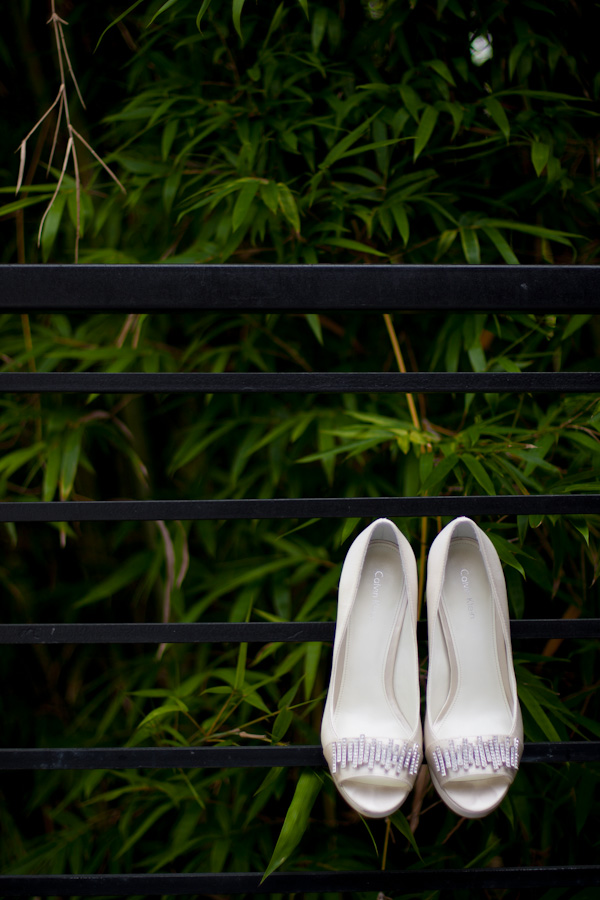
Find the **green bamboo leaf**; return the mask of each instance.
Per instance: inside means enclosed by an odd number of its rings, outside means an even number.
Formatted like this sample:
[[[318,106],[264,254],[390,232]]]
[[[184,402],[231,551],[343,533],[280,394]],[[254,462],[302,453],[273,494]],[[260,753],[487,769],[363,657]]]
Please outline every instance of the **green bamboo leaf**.
[[[328,10],[324,7],[319,7],[313,16],[311,35],[311,39],[313,51],[316,53],[318,50],[325,34],[327,26]]]
[[[246,667],[248,644],[243,642],[239,646],[234,685],[233,686],[235,690],[241,690],[244,683]]]
[[[483,103],[508,143],[510,135],[510,124],[503,106],[495,97],[489,97]]]
[[[300,841],[307,827],[310,813],[322,786],[321,780],[313,771],[304,771],[300,777],[274,850],[260,883],[262,884],[269,875],[283,864],[289,857]]]
[[[407,245],[410,233],[410,226],[407,213],[406,208],[403,204],[394,204],[391,208],[392,215],[397,228],[403,241],[405,246]]]
[[[286,219],[292,226],[296,234],[300,235],[300,218],[296,201],[291,191],[287,185],[280,182],[278,186],[279,205]]]
[[[60,499],[64,500],[68,499],[73,487],[74,479],[78,468],[82,437],[83,437],[83,428],[79,427],[68,431],[64,442],[62,456],[59,484]]]
[[[274,743],[279,743],[283,738],[293,721],[294,715],[292,711],[287,708],[283,708],[278,714],[273,725],[272,733],[272,739]]]
[[[232,0],[232,18],[234,26],[241,40],[243,41],[243,38],[241,28],[241,15],[245,1],[246,0]]]
[[[537,724],[549,740],[558,742],[561,740],[560,736],[536,697],[531,689],[522,684],[518,684],[518,691],[519,699],[527,709]]]
[[[153,710],[138,724],[137,729],[138,731],[147,725],[160,719],[178,712],[188,712],[188,707],[184,703],[176,698],[167,701],[164,705]]]
[[[96,52],[103,38],[107,32],[121,21],[131,12],[145,0],[136,0],[129,7],[109,24],[104,30],[101,34],[96,45],[94,49],[94,53]]]
[[[409,138],[403,139],[392,138],[390,139],[382,140],[360,145],[344,152],[339,157],[339,159],[346,159],[351,156],[364,153],[370,150],[378,151],[389,146],[396,145],[402,140],[409,140]]]
[[[591,97],[579,96],[556,92],[541,90],[535,90],[517,88],[507,89],[495,92],[495,97],[511,95],[551,101],[566,100],[574,101],[583,103],[588,102],[593,102]]]
[[[380,110],[365,120],[337,143],[329,152],[318,168],[324,169],[330,166],[349,150],[350,147],[362,136],[372,123],[380,114]]]
[[[322,646],[320,642],[307,642],[304,646],[305,651],[304,670],[304,698],[308,701],[311,697],[316,678],[321,656],[321,652]]]
[[[52,193],[48,193],[41,196],[23,198],[0,207],[0,216],[4,216],[9,215],[17,211],[41,202],[48,202],[52,197]]]
[[[486,532],[492,542],[502,562],[518,571],[525,579],[526,575],[523,567],[516,558],[512,544],[504,538],[494,532]]]
[[[58,232],[67,200],[67,192],[60,192],[56,198],[44,222],[41,239],[42,253],[43,263],[47,262]]]
[[[175,118],[168,121],[163,132],[161,143],[161,157],[163,161],[166,161],[168,157],[179,126],[179,118]]]
[[[591,314],[576,314],[571,317],[562,333],[561,338],[563,341],[570,337],[574,332],[578,330],[591,319]]]
[[[446,478],[460,460],[456,454],[452,454],[441,460],[433,470],[422,486],[424,491],[430,492],[444,482]]]
[[[314,312],[310,314],[306,314],[306,319],[313,333],[320,344],[323,345],[323,339],[321,323],[320,316]]]
[[[54,439],[49,446],[47,456],[43,482],[42,495],[42,499],[47,502],[53,500],[57,489],[61,460],[62,456],[60,442],[58,439]]]
[[[180,1],[178,0],[167,0],[156,12],[148,22],[147,27],[148,27],[164,12]]]
[[[531,145],[531,160],[538,177],[541,175],[548,162],[550,154],[550,146],[544,142],[535,140]]]
[[[587,450],[595,454],[600,453],[600,442],[584,432],[573,430],[568,430],[566,434],[570,440],[578,444]]]
[[[118,859],[126,853],[149,829],[153,824],[169,811],[173,809],[173,803],[169,801],[144,815],[141,823],[137,829],[126,839],[116,855],[114,859]]]
[[[232,217],[232,226],[234,232],[243,224],[250,207],[259,187],[258,181],[251,181],[244,184],[238,194],[234,207]]]
[[[265,184],[260,184],[260,194],[261,198],[267,207],[273,214],[277,213],[279,201],[279,193],[277,183],[270,181]]]
[[[512,80],[515,70],[522,55],[529,43],[529,41],[521,41],[514,46],[509,55],[509,79]]]
[[[464,118],[464,108],[459,104],[455,102],[443,102],[440,106],[452,115],[453,123],[453,131],[451,137],[451,141],[453,141],[457,135]]]
[[[428,62],[427,65],[431,68],[452,86],[457,85],[446,63],[439,59],[435,59]]]
[[[481,258],[479,240],[476,231],[472,228],[461,228],[459,229],[464,255],[468,264],[481,264]]]
[[[479,485],[490,495],[496,495],[496,491],[491,479],[480,462],[475,457],[467,453],[463,453],[461,458]]]
[[[119,566],[108,578],[96,585],[74,604],[72,608],[79,609],[111,596],[147,573],[151,555],[149,551],[143,551]]]
[[[327,238],[325,242],[329,245],[357,251],[358,252],[367,253],[385,258],[386,254],[358,241],[342,238]]]
[[[38,442],[30,447],[10,452],[0,457],[0,473],[7,479],[23,465],[37,456],[40,452],[46,446],[44,442]]]
[[[437,243],[436,255],[435,260],[436,262],[448,252],[455,240],[458,234],[458,229],[449,229],[441,233]]]
[[[486,218],[485,221],[486,226],[505,228],[529,234],[533,236],[544,238],[571,246],[571,241],[567,238],[583,238],[584,235],[556,230],[515,221],[492,218]]]
[[[203,0],[202,4],[196,18],[196,27],[201,34],[201,22],[209,7],[212,0]]]
[[[416,133],[413,157],[413,163],[417,159],[426,146],[431,136],[438,118],[439,112],[434,106],[428,105],[422,115]]]
[[[308,3],[307,0],[298,0],[299,3],[306,16],[307,19],[309,19],[308,7]]]
[[[419,120],[419,110],[423,107],[424,103],[423,102],[415,90],[410,85],[404,84],[399,85],[399,91],[404,105],[410,114],[417,123]]]
[[[519,264],[519,261],[506,240],[502,234],[498,229],[484,226],[481,227],[483,231],[492,242],[507,264]]]
[[[393,824],[407,840],[417,855],[422,859],[422,857],[417,844],[415,838],[408,821],[402,812],[399,810],[390,817]]]
[[[586,543],[589,548],[589,527],[586,522],[580,519],[580,520],[571,517],[570,521],[576,530],[583,536]]]

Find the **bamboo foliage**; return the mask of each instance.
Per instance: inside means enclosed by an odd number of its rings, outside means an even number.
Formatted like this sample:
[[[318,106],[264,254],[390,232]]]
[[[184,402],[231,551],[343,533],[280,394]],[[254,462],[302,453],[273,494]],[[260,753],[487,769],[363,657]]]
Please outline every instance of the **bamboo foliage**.
[[[547,10],[532,2],[407,4],[398,1],[345,8],[283,1],[274,10],[259,4],[183,1],[161,3],[138,0],[113,19],[106,15],[88,41],[96,45],[95,58],[81,53],[71,66],[62,20],[52,7],[51,22],[61,85],[52,109],[55,125],[51,162],[63,111],[67,126],[58,143],[78,166],[77,142],[93,156],[73,182],[59,170],[50,197],[55,211],[43,258],[71,259],[81,237],[81,215],[89,222],[81,248],[83,262],[372,261],[410,262],[563,262],[595,259],[598,212],[595,190],[598,79],[593,45],[581,24],[584,9],[562,0]],[[96,118],[103,115],[102,159],[69,117],[66,74],[85,69],[89,89],[97,65],[100,80],[113,56],[125,64],[126,81],[116,90],[94,96]],[[5,216],[14,215],[47,187],[30,184],[28,197],[4,206]],[[72,216],[59,216],[58,199],[72,197]],[[119,184],[101,184],[100,177],[119,171]],[[21,171],[13,177],[19,185],[24,173],[24,141],[21,149]],[[127,187],[128,195],[119,199],[117,186]]]
[[[0,59],[25,75],[22,86],[0,73],[13,111],[2,146],[2,193],[21,192],[2,207],[3,262],[72,262],[78,241],[80,262],[187,262],[594,263],[597,255],[597,53],[587,5],[497,2],[252,4],[183,0],[102,6],[85,1],[70,8],[68,34],[59,18],[35,28],[35,5],[10,8],[18,51],[0,42]],[[9,500],[518,494],[599,492],[600,410],[593,395],[334,395],[156,396],[5,395],[0,398],[0,498]],[[246,871],[527,865],[594,862],[598,826],[597,765],[524,766],[501,809],[478,823],[459,820],[440,804],[423,770],[412,796],[388,822],[364,823],[342,803],[325,771],[208,770],[16,773],[0,785],[1,865],[6,872]],[[370,313],[285,315],[250,314],[1,315],[0,365],[4,371],[272,372],[299,371],[595,371],[598,367],[598,318],[588,315]],[[0,577],[6,622],[172,621],[334,621],[339,571],[350,542],[365,520],[2,525]],[[10,647],[3,650],[0,705],[7,746],[196,746],[316,744],[329,673],[330,648],[323,644]],[[481,521],[503,560],[513,618],[599,616],[600,519],[546,515]],[[598,739],[598,646],[592,641],[514,643],[527,741]],[[443,520],[398,519],[421,561]],[[71,68],[80,78],[86,111],[65,107]],[[49,111],[19,161],[12,152],[44,110]],[[63,161],[46,182],[40,174],[46,152]],[[90,152],[92,145],[126,190],[125,195]],[[40,72],[25,48],[40,47]],[[419,649],[424,687],[428,648]],[[69,170],[78,152],[79,186]],[[47,97],[58,71],[59,93]]]

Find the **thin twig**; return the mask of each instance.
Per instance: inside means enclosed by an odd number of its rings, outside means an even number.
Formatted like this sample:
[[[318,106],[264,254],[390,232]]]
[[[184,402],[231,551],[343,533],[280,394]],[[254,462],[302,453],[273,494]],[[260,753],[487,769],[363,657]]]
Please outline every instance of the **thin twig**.
[[[56,126],[54,132],[53,140],[50,155],[48,160],[46,173],[48,176],[51,167],[58,138],[59,131],[62,118],[64,102],[64,86],[61,85],[62,96],[58,111]]]
[[[27,141],[42,123],[59,101],[65,89],[63,84],[61,84],[56,98],[52,104],[32,128],[23,140],[22,143],[23,145]]]
[[[73,141],[72,149],[74,165],[75,179],[76,203],[76,228],[75,251],[75,263],[78,263],[78,252],[81,228],[81,205],[80,201],[81,185],[78,160],[75,142]]]
[[[63,181],[70,153],[71,153],[73,145],[73,138],[69,137],[62,168],[54,193],[45,211],[40,224],[38,235],[38,246],[40,245],[43,226],[47,216],[57,196]]]
[[[391,818],[386,816],[386,827],[383,850],[382,855],[382,859],[381,870],[384,871],[386,866],[388,848],[391,831]]]
[[[56,99],[44,114],[33,127],[20,144],[16,152],[20,152],[20,165],[15,194],[18,194],[22,184],[26,155],[26,142],[43,122],[61,99],[64,92],[64,85],[61,84]]]
[[[88,143],[76,129],[71,124],[70,129],[71,133],[79,139],[115,182],[123,193],[126,194],[126,190],[120,181],[108,166],[98,155]]]
[[[50,18],[47,23],[47,25],[51,23],[54,31],[56,44],[57,45],[58,59],[62,85],[66,87],[66,81],[63,63],[58,30],[58,23],[61,22],[67,24],[64,20],[60,19],[55,10],[55,0],[51,0],[51,7],[52,13]]]
[[[163,600],[162,622],[168,623],[170,616],[171,596],[175,580],[175,554],[172,540],[164,521],[160,520],[155,522],[161,534],[165,550],[166,576]],[[166,648],[167,643],[161,643],[157,651],[157,659],[160,660]]]
[[[67,49],[63,31],[62,24],[59,28],[60,36],[67,64],[70,73],[77,93],[84,110],[87,108],[82,96],[80,89],[71,64]],[[69,24],[65,22],[64,24]]]
[[[417,619],[420,619],[422,606],[425,577],[427,530],[427,517],[421,517],[421,526],[418,589],[418,602]],[[390,314],[385,313],[384,319],[398,367],[402,373],[406,374],[406,367]],[[421,425],[412,393],[406,393],[406,397],[412,422],[416,430],[421,431]],[[425,448],[421,445],[421,453],[425,452]],[[427,448],[431,451],[431,444]]]
[[[74,256],[77,264],[79,256],[79,245],[82,229],[81,192],[81,172],[75,139],[78,139],[101,165],[118,186],[122,192],[126,193],[124,186],[79,132],[74,129],[71,122],[66,85],[66,72],[67,68],[82,106],[86,108],[70,59],[63,27],[69,24],[56,13],[56,0],[51,0],[51,14],[46,23],[52,26],[54,35],[61,83],[55,100],[24,138],[17,149],[20,155],[19,168],[16,187],[16,195],[22,187],[25,169],[27,141],[40,126],[58,104],[58,113],[47,166],[47,173],[49,173],[58,142],[63,113],[65,118],[68,135],[68,139],[60,175],[54,192],[41,220],[38,236],[39,247],[45,221],[55,202],[63,182],[70,155],[73,154],[76,217],[75,230],[75,243]]]

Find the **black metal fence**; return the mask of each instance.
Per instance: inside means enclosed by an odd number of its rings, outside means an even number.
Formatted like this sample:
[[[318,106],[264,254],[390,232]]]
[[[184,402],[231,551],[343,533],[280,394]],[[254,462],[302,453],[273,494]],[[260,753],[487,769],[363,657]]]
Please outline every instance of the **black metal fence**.
[[[218,310],[299,312],[335,310],[380,310],[588,312],[600,311],[600,267],[476,266],[318,266],[0,266],[0,312],[63,311],[159,312]],[[452,870],[337,872],[275,872],[260,886],[262,873],[98,875],[0,875],[1,896],[184,894],[381,891],[397,896],[418,891],[582,887],[600,884],[600,865]],[[0,503],[0,521],[23,522],[170,520],[246,518],[457,515],[600,514],[600,495],[585,495],[364,498],[299,498],[275,500],[212,500]],[[159,392],[482,392],[599,392],[600,373],[392,373],[174,374],[0,373],[1,392]],[[321,746],[209,748],[0,749],[0,769],[86,769],[323,766]],[[0,644],[213,642],[222,641],[332,641],[333,622],[288,623],[90,624],[0,625]],[[511,621],[512,637],[589,639],[600,637],[600,619],[556,620]],[[600,742],[526,743],[524,764],[600,761]],[[421,622],[418,636],[426,636]]]

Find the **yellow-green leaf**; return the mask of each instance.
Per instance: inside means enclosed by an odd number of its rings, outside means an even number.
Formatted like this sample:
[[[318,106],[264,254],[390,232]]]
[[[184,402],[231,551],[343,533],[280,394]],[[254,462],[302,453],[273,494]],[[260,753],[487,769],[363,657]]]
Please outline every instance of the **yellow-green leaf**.
[[[550,147],[547,143],[540,141],[534,141],[531,145],[531,159],[538,178],[541,175],[548,162],[550,151]]]
[[[261,885],[268,876],[285,862],[298,844],[307,828],[309,816],[322,785],[321,780],[313,771],[304,771],[300,777],[295,792],[288,810],[278,839],[270,861],[261,880]]]
[[[245,0],[233,0],[232,5],[232,18],[235,29],[239,35],[240,39],[244,40],[243,39],[241,28],[241,15]]]
[[[518,259],[502,234],[498,229],[490,227],[483,226],[482,229],[486,235],[494,244],[504,260],[508,264],[520,264]]]
[[[201,25],[202,19],[210,6],[211,0],[203,0],[202,4],[196,18],[196,26],[199,32],[201,32]]]
[[[460,228],[460,234],[463,250],[467,263],[472,264],[480,264],[481,260],[479,240],[476,231],[472,228]]]
[[[405,246],[407,245],[410,232],[410,227],[406,207],[402,204],[396,204],[390,208],[397,228],[403,241]]]
[[[454,86],[456,84],[452,75],[446,63],[439,59],[429,61],[428,65],[448,83]]]
[[[490,495],[495,495],[496,491],[491,479],[480,462],[473,455],[466,453],[461,456],[464,463],[480,486]]]
[[[295,198],[287,185],[283,183],[278,183],[279,205],[286,219],[293,227],[296,234],[300,234],[300,221],[298,209]]]
[[[261,198],[269,210],[274,214],[277,212],[279,200],[279,195],[277,183],[270,181],[265,184],[260,184],[260,194]]]
[[[330,245],[370,254],[382,257],[386,257],[386,254],[360,242],[351,239],[339,238],[327,238],[326,243]]]
[[[414,148],[413,161],[417,159],[426,146],[429,141],[435,126],[439,114],[437,109],[429,104],[424,111],[421,117],[417,130]]]
[[[74,480],[77,470],[83,433],[83,428],[78,428],[68,431],[64,444],[61,465],[59,487],[61,500],[67,500],[73,488]]]
[[[247,214],[251,204],[257,192],[259,185],[257,181],[249,181],[243,185],[238,194],[233,211],[232,220],[232,225],[233,231],[236,231],[242,224]]]
[[[498,127],[507,141],[509,140],[510,134],[510,124],[503,106],[495,97],[490,97],[485,100],[485,106],[495,123]]]
[[[53,500],[57,487],[61,461],[61,448],[59,440],[54,439],[49,447],[43,481],[42,498],[45,502]]]

